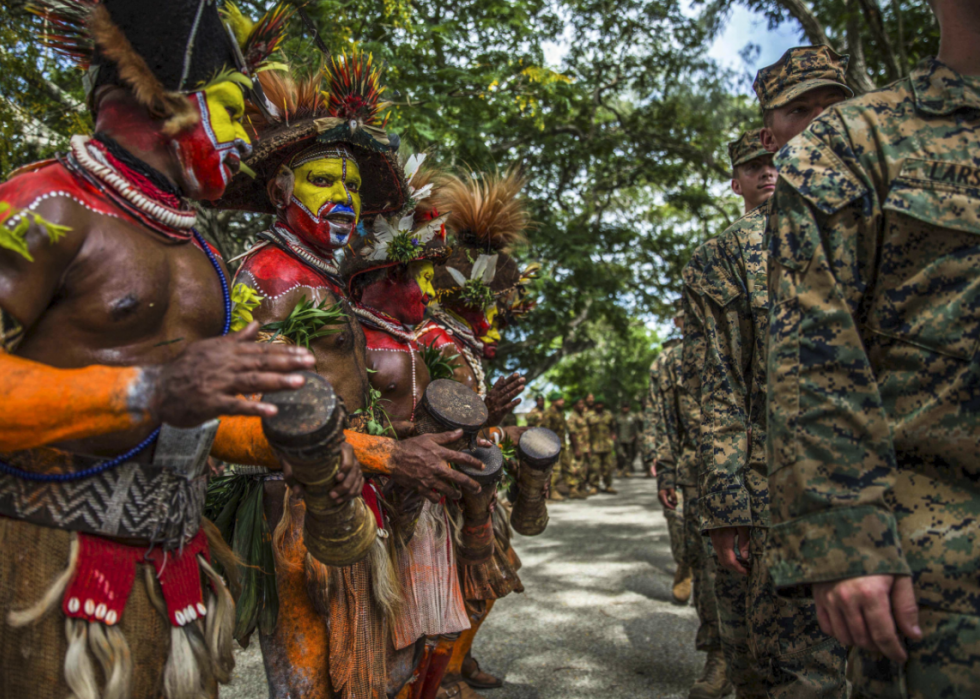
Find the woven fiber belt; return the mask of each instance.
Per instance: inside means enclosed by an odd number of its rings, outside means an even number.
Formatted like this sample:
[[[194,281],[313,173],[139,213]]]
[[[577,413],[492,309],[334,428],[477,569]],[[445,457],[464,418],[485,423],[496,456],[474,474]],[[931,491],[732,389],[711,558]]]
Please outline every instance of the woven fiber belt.
[[[0,515],[27,521],[38,525],[105,536],[141,539],[168,549],[178,549],[198,531],[203,512],[208,472],[207,458],[219,423],[214,420],[196,428],[180,429],[164,425],[156,444],[152,464],[127,462],[91,477],[76,481],[58,482],[41,482],[24,480],[8,475],[0,475]],[[94,464],[96,460],[85,457],[74,457],[79,470]]]

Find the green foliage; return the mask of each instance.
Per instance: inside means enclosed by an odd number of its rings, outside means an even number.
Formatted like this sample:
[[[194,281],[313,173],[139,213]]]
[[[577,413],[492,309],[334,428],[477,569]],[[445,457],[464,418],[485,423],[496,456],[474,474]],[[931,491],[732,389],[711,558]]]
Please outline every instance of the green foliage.
[[[502,472],[502,476],[497,486],[498,492],[504,494],[509,493],[516,480],[515,472],[518,462],[518,457],[516,445],[506,434],[499,445],[503,457]]]
[[[593,339],[593,346],[569,358],[546,373],[546,378],[555,385],[563,387],[565,394],[574,398],[590,394],[604,396],[609,409],[616,411],[623,400],[639,401],[639,397],[647,388],[649,377],[649,367],[657,353],[658,338],[644,326],[638,323],[630,326],[625,334],[611,332],[607,325],[600,323],[583,330]]]
[[[262,506],[264,483],[263,479],[237,473],[231,465],[228,472],[211,480],[208,487],[204,516],[212,520],[242,563],[239,567],[242,588],[236,606],[234,637],[244,647],[248,646],[250,636],[257,627],[263,633],[271,633],[275,627],[279,604],[277,592],[271,534]]]
[[[428,370],[432,381],[439,379],[452,379],[454,375],[454,370],[455,362],[461,356],[457,353],[449,355],[444,354],[442,350],[435,347],[435,340],[427,344],[419,343],[422,359]]]
[[[51,243],[56,243],[71,231],[70,227],[58,225],[46,220],[37,213],[13,208],[8,202],[0,201],[0,248],[9,249],[31,262],[35,261],[28,250],[27,235],[31,225],[35,225],[45,231]],[[14,226],[8,226],[9,222],[16,217],[17,221]]]
[[[252,311],[260,305],[264,297],[252,288],[242,283],[238,283],[232,290],[232,321],[230,329],[233,333],[241,330],[254,320]]]
[[[459,299],[465,305],[471,308],[479,310],[485,310],[494,302],[494,295],[492,289],[480,279],[469,279],[459,293]]]
[[[364,406],[351,414],[354,416],[363,415],[367,416],[366,427],[368,434],[376,436],[383,436],[390,433],[391,437],[398,438],[390,422],[390,418],[380,404],[383,401],[381,391],[369,386]],[[368,369],[369,374],[376,373],[376,370]]]
[[[303,295],[285,320],[265,324],[261,330],[272,334],[270,342],[281,336],[308,350],[313,340],[341,332],[341,325],[346,317],[338,303],[327,307],[328,299],[324,299],[318,304],[309,300]]]
[[[422,248],[422,246],[418,239],[413,237],[411,232],[406,231],[395,236],[388,245],[387,252],[387,256],[390,261],[403,262],[403,263],[415,260]]]

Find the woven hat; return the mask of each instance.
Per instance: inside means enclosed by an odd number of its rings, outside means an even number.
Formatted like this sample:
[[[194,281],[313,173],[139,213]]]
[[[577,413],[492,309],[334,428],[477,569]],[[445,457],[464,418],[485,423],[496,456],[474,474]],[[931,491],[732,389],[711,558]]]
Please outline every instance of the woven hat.
[[[738,166],[760,157],[773,155],[767,149],[763,147],[761,139],[761,129],[755,129],[746,132],[741,135],[739,139],[728,144],[728,151],[733,170]]]
[[[380,81],[380,71],[374,66],[372,56],[355,50],[351,54],[327,60],[320,72],[308,78],[301,78],[279,71],[265,71],[258,76],[267,100],[277,108],[273,115],[265,115],[255,107],[248,109],[248,118],[256,140],[251,157],[243,163],[257,175],[252,179],[243,172],[232,181],[218,207],[262,213],[275,213],[275,208],[268,195],[266,186],[284,164],[288,166],[295,156],[315,146],[322,147],[325,154],[332,150],[345,151],[356,161],[361,175],[362,218],[399,212],[406,206],[408,192],[404,174],[397,157],[398,138],[384,130],[387,118],[381,116],[389,104],[379,101],[385,88]]]
[[[130,89],[138,102],[147,108],[155,117],[168,119],[167,129],[172,134],[196,122],[198,115],[184,94],[199,90],[208,84],[232,79],[246,87],[256,71],[279,46],[286,21],[293,10],[282,4],[252,24],[231,4],[227,14],[229,25],[222,19],[217,3],[190,0],[32,0],[26,9],[41,18],[49,29],[40,35],[41,42],[68,57],[88,71],[85,82],[91,108],[96,88],[103,85],[120,85]]]
[[[758,70],[753,86],[764,111],[768,111],[782,106],[799,96],[811,90],[825,86],[833,86],[841,88],[849,97],[853,95],[853,91],[846,83],[846,72],[850,56],[837,54],[827,46],[806,46],[788,49],[776,63]]]

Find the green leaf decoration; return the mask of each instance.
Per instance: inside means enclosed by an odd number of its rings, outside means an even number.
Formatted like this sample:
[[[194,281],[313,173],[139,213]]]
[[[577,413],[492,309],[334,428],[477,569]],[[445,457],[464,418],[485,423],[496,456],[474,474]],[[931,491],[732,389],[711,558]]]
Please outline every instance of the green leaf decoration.
[[[431,380],[444,379],[452,379],[454,375],[455,363],[460,355],[457,353],[449,355],[445,355],[441,349],[435,347],[435,339],[427,345],[419,342],[423,361],[429,371]]]
[[[388,245],[387,250],[387,256],[389,261],[400,262],[410,262],[416,259],[423,246],[416,237],[415,239],[411,232],[406,231],[395,236]]]
[[[260,305],[265,298],[255,290],[242,283],[238,283],[232,290],[232,318],[231,331],[235,332],[240,330],[247,326],[253,319],[252,311]]]
[[[460,300],[466,305],[474,309],[483,310],[490,306],[494,300],[493,290],[481,280],[477,279],[472,279],[467,281],[459,295]]]
[[[304,294],[286,319],[264,325],[260,330],[274,334],[269,341],[274,341],[277,337],[282,336],[298,345],[309,349],[313,340],[341,332],[343,323],[346,317],[339,304],[333,304],[327,308],[328,299],[324,299],[318,304],[308,300]]]
[[[29,251],[26,238],[32,224],[43,229],[52,244],[61,240],[72,228],[56,224],[46,220],[37,213],[15,208],[7,202],[0,201],[0,247],[8,249],[18,254],[30,262],[35,261]],[[17,218],[16,224],[12,227],[7,224]]]

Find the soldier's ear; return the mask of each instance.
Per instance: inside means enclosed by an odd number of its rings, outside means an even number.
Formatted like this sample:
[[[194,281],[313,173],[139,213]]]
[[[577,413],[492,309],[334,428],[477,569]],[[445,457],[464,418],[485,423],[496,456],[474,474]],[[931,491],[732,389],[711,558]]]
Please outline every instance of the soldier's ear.
[[[269,198],[273,205],[277,210],[282,210],[287,206],[292,197],[295,182],[295,178],[292,170],[287,165],[281,165],[276,173],[275,177],[270,179],[267,185],[267,191]]]
[[[760,129],[760,139],[764,148],[771,153],[775,153],[779,151],[779,145],[771,129],[767,126]]]

